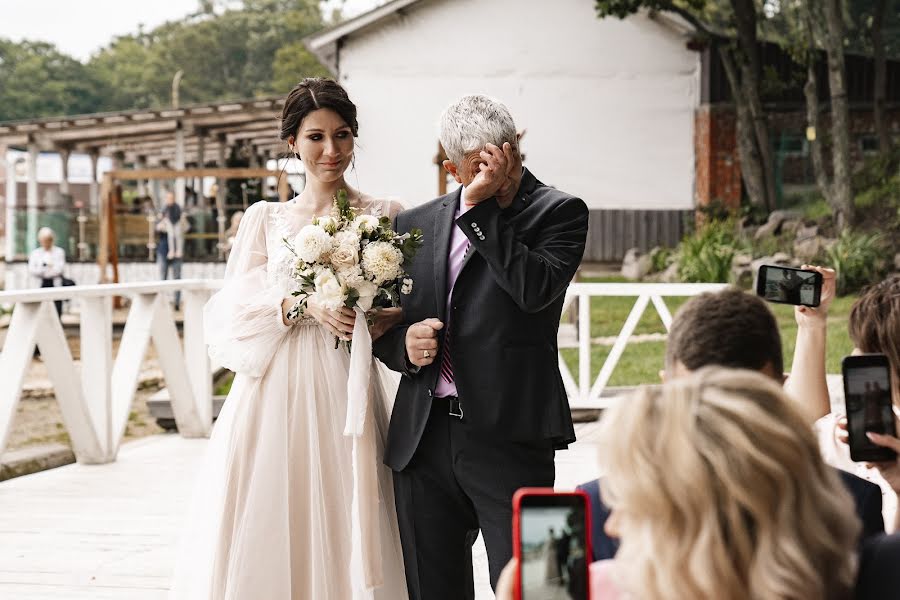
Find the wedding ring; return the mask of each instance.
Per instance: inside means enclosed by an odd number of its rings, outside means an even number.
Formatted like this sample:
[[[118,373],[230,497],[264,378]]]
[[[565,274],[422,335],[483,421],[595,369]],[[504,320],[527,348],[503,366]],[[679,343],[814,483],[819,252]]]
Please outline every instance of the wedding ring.
[[[423,357],[427,359],[428,358],[432,357],[431,356],[430,352],[428,350],[424,350],[423,353]]]

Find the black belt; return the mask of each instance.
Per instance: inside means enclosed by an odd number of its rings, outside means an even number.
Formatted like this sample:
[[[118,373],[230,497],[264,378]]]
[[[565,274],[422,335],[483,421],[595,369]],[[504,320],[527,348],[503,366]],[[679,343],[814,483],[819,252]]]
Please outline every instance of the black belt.
[[[457,396],[448,396],[446,397],[442,397],[436,398],[437,401],[445,403],[448,407],[448,414],[461,420],[464,418],[464,414],[461,402]]]

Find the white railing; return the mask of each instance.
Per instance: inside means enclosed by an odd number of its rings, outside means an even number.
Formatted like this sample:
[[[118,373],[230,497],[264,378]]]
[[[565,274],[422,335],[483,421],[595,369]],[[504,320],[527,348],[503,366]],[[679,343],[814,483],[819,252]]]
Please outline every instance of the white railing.
[[[662,298],[691,296],[724,288],[726,284],[673,284],[651,283],[574,283],[569,286],[563,308],[564,313],[577,299],[578,382],[572,375],[561,354],[558,358],[559,366],[570,402],[571,408],[580,409],[606,408],[610,400],[601,396],[633,333],[647,307],[651,303],[659,315],[667,332],[671,326],[672,315]],[[636,297],[635,302],[596,379],[591,381],[591,320],[590,301],[591,297]]]
[[[0,358],[0,454],[5,447],[35,346],[41,351],[78,462],[102,464],[115,460],[136,391],[141,365],[151,340],[155,346],[180,434],[190,438],[208,436],[212,422],[212,388],[211,367],[204,341],[202,309],[211,293],[222,285],[219,280],[184,280],[163,282],[93,285],[0,292],[0,305],[15,305]],[[572,408],[605,408],[610,400],[601,396],[643,313],[651,303],[668,331],[673,318],[662,298],[693,295],[724,288],[717,284],[572,283],[567,292],[563,311],[577,301],[578,379],[577,383],[560,354],[559,365]],[[591,297],[636,297],[635,303],[596,379],[591,381],[591,325],[590,302]],[[53,304],[57,300],[77,300],[80,305],[80,370],[75,364]],[[130,296],[131,304],[115,360],[112,355],[112,308],[114,296]],[[167,296],[176,290],[182,290],[184,311],[183,346]]]
[[[189,437],[208,436],[212,421],[212,385],[211,368],[203,336],[202,309],[211,293],[222,284],[218,280],[181,280],[177,281],[130,284],[110,284],[0,292],[0,306],[13,304],[14,308],[0,359],[0,453],[5,449],[27,370],[31,362],[35,345],[39,349],[58,402],[77,460],[88,465],[114,461],[124,432],[137,387],[141,364],[152,339],[161,369],[169,391],[175,420],[182,435]],[[76,367],[53,301],[78,299],[80,307],[80,369]],[[115,360],[112,355],[113,323],[111,313],[115,296],[130,296],[131,304]],[[183,345],[180,341],[174,315],[169,305],[168,293],[182,290],[184,308]]]

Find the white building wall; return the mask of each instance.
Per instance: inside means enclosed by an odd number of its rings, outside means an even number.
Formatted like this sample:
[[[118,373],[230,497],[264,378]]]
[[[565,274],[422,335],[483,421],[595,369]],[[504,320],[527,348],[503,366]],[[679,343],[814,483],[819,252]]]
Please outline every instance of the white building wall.
[[[541,181],[585,198],[591,208],[676,209],[692,208],[694,173],[693,118],[699,99],[699,54],[686,49],[684,37],[641,14],[626,20],[596,18],[592,0],[423,0],[398,15],[346,38],[339,55],[340,78],[359,108],[360,136],[357,158],[358,176],[350,175],[350,182],[375,195],[395,198],[414,206],[437,195],[436,153],[439,115],[450,102],[466,93],[486,93],[507,103],[520,129],[528,129],[522,145],[527,165]]]

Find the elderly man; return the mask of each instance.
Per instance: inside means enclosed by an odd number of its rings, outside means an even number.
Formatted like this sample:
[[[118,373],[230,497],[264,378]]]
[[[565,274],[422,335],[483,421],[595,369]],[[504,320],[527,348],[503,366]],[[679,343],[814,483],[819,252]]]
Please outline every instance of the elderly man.
[[[406,267],[416,283],[411,294],[402,298],[404,322],[377,340],[374,352],[388,367],[403,374],[393,410],[385,451],[385,463],[393,469],[396,503],[410,599],[414,600],[474,598],[471,547],[480,530],[487,548],[492,586],[512,554],[512,496],[520,486],[554,486],[554,453],[576,439],[557,359],[557,333],[565,291],[582,259],[588,226],[588,209],[582,200],[545,185],[521,165],[514,122],[506,106],[486,96],[464,96],[442,115],[440,139],[449,159],[443,165],[462,187],[449,194],[397,215],[395,226],[398,231],[424,230],[424,246]]]
[[[40,281],[40,287],[56,287],[64,284],[63,272],[66,264],[65,253],[63,249],[55,245],[55,232],[48,227],[44,227],[39,230],[38,235],[39,246],[30,253],[29,260],[29,273]],[[61,315],[62,309],[62,301],[55,301],[57,314]]]

